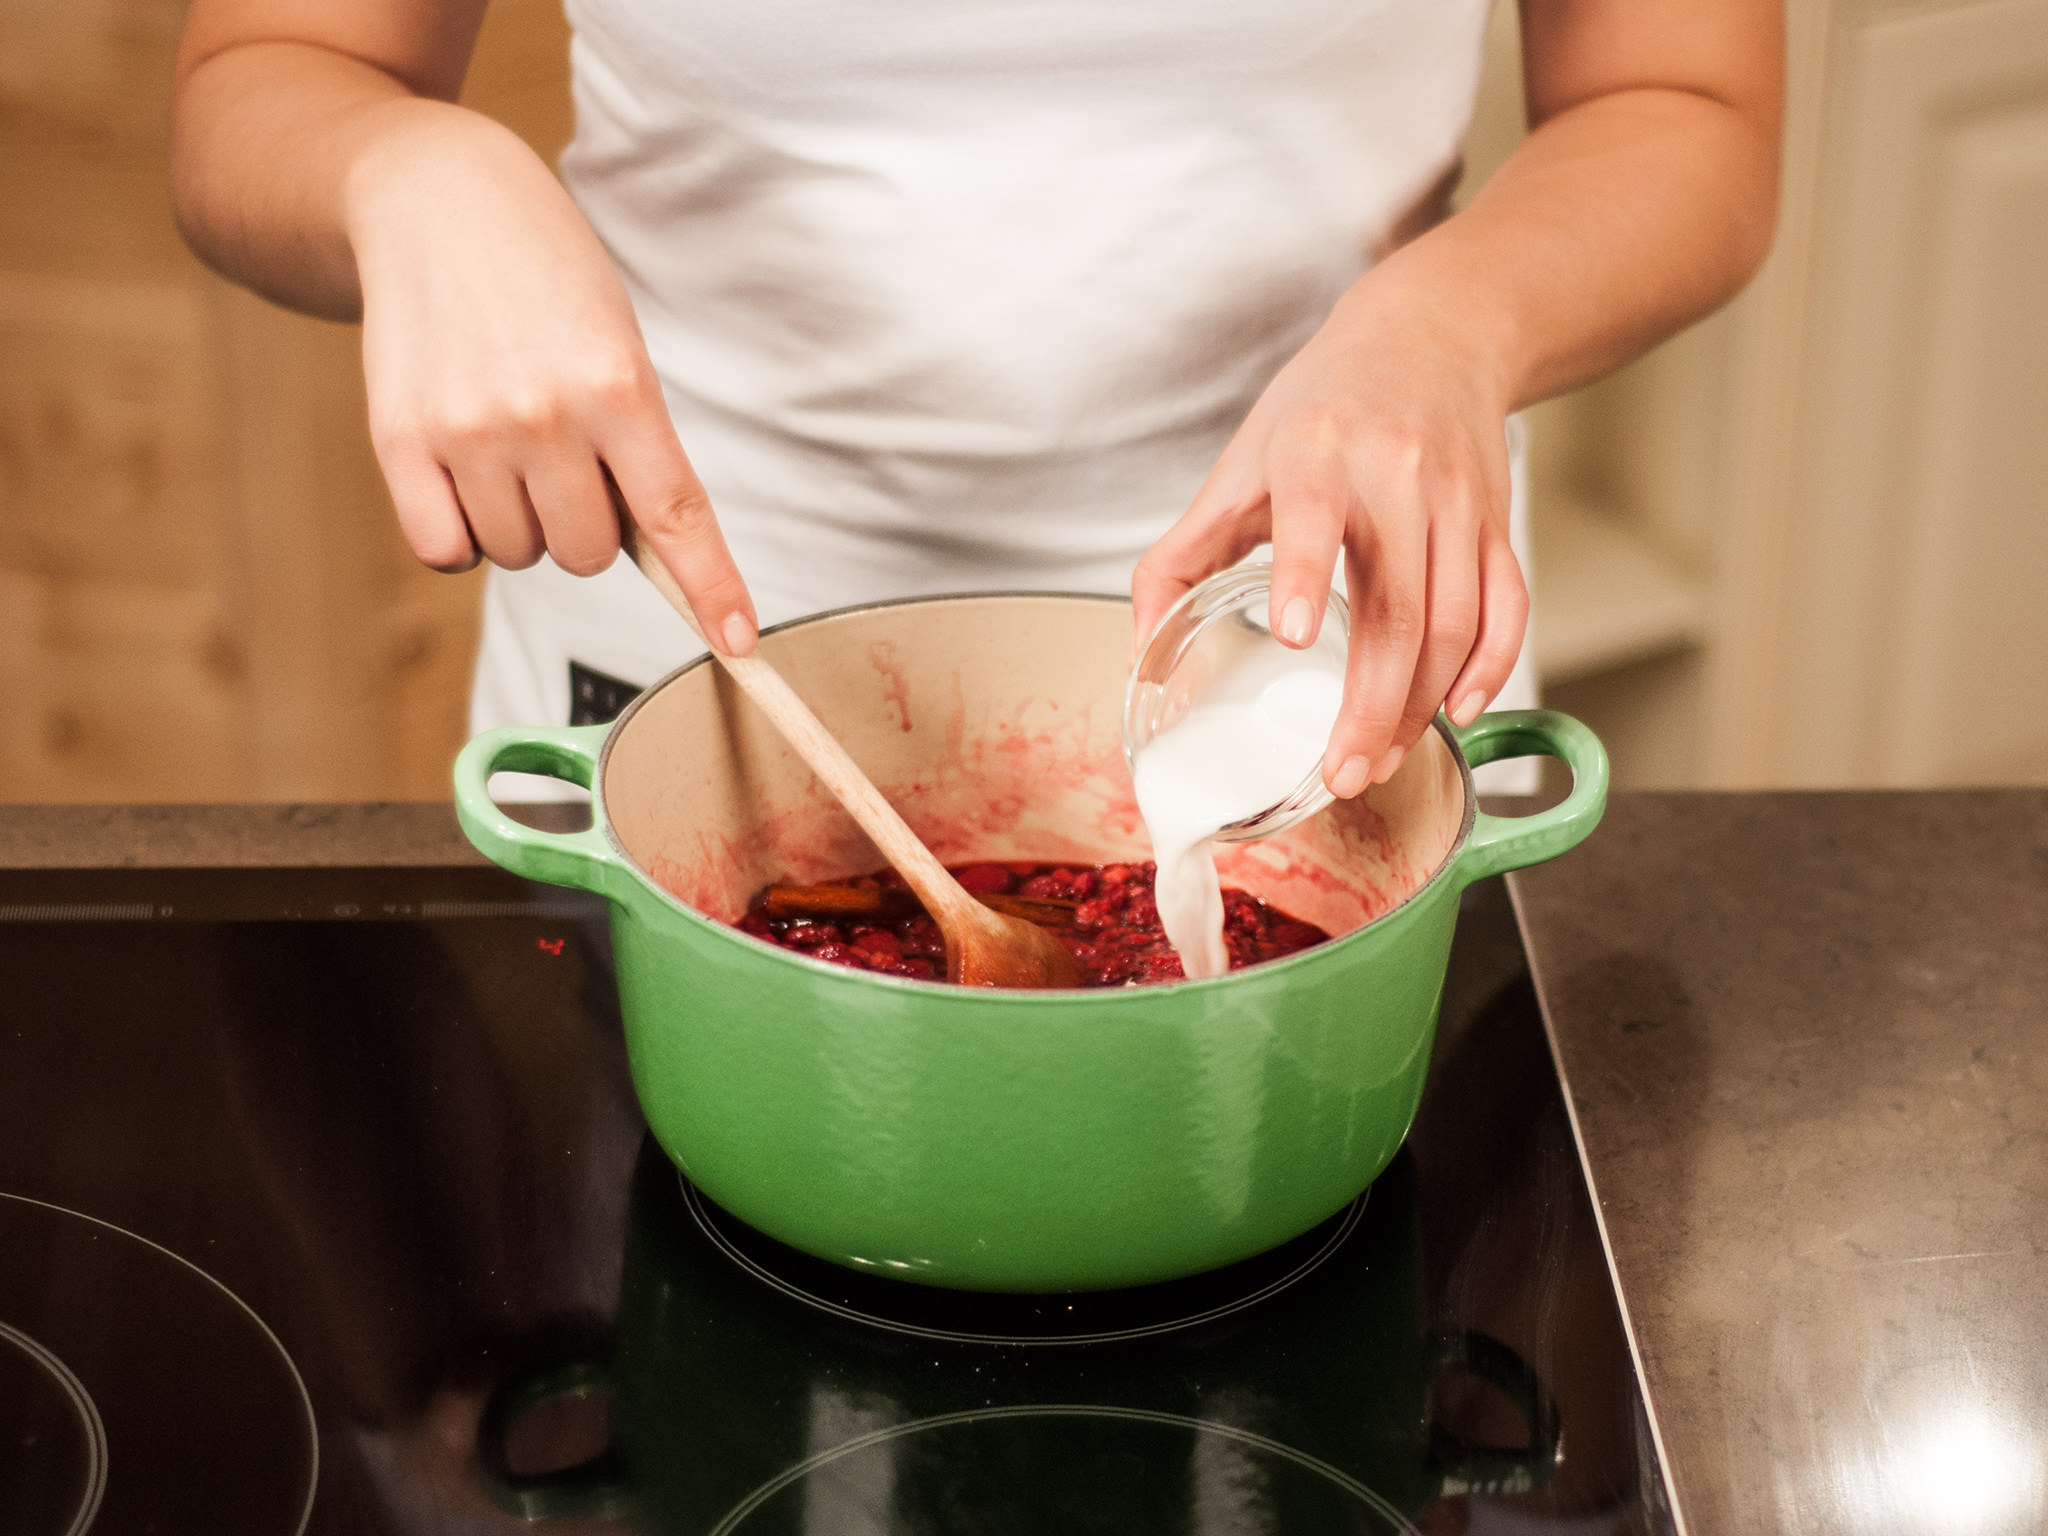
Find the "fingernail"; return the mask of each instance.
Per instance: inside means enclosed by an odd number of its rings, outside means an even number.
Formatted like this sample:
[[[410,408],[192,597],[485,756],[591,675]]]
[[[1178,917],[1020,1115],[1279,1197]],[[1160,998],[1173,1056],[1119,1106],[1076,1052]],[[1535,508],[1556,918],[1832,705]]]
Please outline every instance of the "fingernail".
[[[1313,607],[1307,598],[1298,596],[1286,603],[1281,616],[1280,637],[1289,645],[1303,647],[1310,643],[1313,635]]]
[[[1483,710],[1487,702],[1487,697],[1483,691],[1475,690],[1467,695],[1451,712],[1452,722],[1462,728],[1470,724]]]
[[[744,613],[736,612],[729,616],[722,628],[721,633],[726,653],[732,656],[743,656],[750,653],[754,647],[757,636],[755,625]]]
[[[1390,780],[1399,769],[1407,754],[1407,748],[1394,747],[1382,761],[1373,777],[1375,783],[1384,783]]]
[[[1371,775],[1371,763],[1364,756],[1354,755],[1346,759],[1330,782],[1332,794],[1341,799],[1348,799],[1357,795],[1366,787]]]

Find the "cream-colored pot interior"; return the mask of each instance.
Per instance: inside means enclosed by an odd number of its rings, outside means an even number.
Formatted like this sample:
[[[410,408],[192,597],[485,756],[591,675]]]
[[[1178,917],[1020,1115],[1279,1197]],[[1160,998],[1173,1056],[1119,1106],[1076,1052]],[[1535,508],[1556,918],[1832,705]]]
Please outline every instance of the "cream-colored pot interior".
[[[1152,856],[1121,751],[1121,717],[1131,641],[1131,608],[1124,601],[1043,594],[929,599],[846,611],[767,633],[761,648],[945,863],[982,859],[1111,862]],[[612,734],[601,773],[606,818],[622,849],[658,884],[707,915],[730,923],[768,883],[821,881],[877,869],[883,861],[864,835],[724,673],[705,660],[643,696]],[[1338,936],[1382,916],[1424,884],[1451,852],[1464,819],[1465,778],[1449,745],[1429,731],[1392,781],[1265,841],[1220,850],[1222,878]]]

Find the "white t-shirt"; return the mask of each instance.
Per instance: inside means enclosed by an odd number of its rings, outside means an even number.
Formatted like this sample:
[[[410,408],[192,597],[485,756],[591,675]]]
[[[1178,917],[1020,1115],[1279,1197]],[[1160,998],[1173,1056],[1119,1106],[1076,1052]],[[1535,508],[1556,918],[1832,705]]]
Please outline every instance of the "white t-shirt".
[[[1135,560],[1182,512],[1255,397],[1456,163],[1476,87],[1488,0],[691,0],[568,0],[578,132],[560,167],[570,191],[622,271],[684,446],[708,491],[764,625],[854,602],[979,588],[1126,592]],[[472,726],[568,720],[570,662],[632,684],[649,684],[702,649],[628,562],[580,580],[547,563],[490,575]]]

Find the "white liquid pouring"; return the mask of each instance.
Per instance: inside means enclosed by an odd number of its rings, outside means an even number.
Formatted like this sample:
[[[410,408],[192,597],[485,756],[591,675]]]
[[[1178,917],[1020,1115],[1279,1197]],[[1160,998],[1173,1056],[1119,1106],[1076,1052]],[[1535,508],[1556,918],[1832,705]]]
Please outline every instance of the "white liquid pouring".
[[[1259,814],[1289,796],[1321,761],[1342,699],[1343,661],[1320,648],[1293,651],[1263,633],[1248,637],[1202,689],[1181,718],[1135,753],[1133,776],[1136,797],[1153,844],[1157,870],[1156,897],[1163,929],[1191,978],[1219,977],[1228,970],[1220,884],[1214,862],[1214,835],[1224,827]]]

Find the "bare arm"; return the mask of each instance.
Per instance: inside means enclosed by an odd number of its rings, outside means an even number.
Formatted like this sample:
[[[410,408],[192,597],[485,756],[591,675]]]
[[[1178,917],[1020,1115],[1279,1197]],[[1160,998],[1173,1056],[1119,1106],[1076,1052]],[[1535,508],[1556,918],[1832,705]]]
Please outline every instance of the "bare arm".
[[[1508,474],[1502,421],[1509,411],[1591,380],[1726,301],[1763,260],[1775,218],[1783,29],[1777,0],[1523,0],[1525,69],[1532,133],[1467,208],[1385,259],[1343,298],[1322,330],[1271,383],[1184,517],[1141,562],[1134,584],[1141,635],[1188,586],[1271,537],[1276,567],[1271,622],[1283,639],[1306,645],[1320,626],[1329,577],[1341,552],[1356,615],[1345,704],[1325,761],[1325,781],[1344,796],[1391,776],[1440,705],[1465,724],[1500,690],[1522,645],[1528,596],[1507,540]]]
[[[441,0],[441,4],[338,6],[280,0],[197,0],[189,10],[176,66],[172,150],[173,193],[180,227],[195,250],[218,271],[280,303],[333,320],[360,319],[361,298],[346,212],[350,175],[382,146],[425,140],[513,157],[502,141],[513,137],[486,119],[454,106],[484,12],[485,0]]]
[[[1491,336],[1497,390],[1514,409],[1589,382],[1717,307],[1740,290],[1767,253],[1775,221],[1782,92],[1781,8],[1770,0],[1700,0],[1646,4],[1636,0],[1525,0],[1525,79],[1532,133],[1465,211],[1394,256],[1381,274],[1419,296],[1461,297],[1469,328]]]
[[[547,168],[510,131],[454,104],[482,17],[485,0],[195,0],[187,19],[174,92],[172,170],[177,219],[196,252],[225,274],[288,306],[335,319],[362,319],[372,438],[408,541],[427,565],[462,570],[482,556],[516,569],[549,555],[573,574],[603,570],[619,549],[607,475],[689,596],[706,631],[737,655],[753,648],[754,611],[706,499],[676,437],[624,290],[601,245]]]

